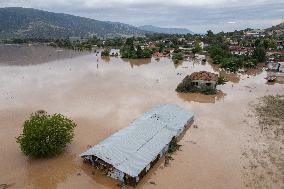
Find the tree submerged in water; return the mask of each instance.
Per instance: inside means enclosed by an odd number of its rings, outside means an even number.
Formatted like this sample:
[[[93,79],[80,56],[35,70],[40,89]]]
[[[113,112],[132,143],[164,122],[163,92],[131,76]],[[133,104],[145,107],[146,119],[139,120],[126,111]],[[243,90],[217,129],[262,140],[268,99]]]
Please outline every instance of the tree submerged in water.
[[[137,46],[134,45],[133,38],[128,38],[124,46],[120,49],[121,57],[122,58],[129,58],[133,59],[146,58],[151,58],[153,52],[149,49],[142,49],[139,45]]]
[[[104,57],[109,57],[110,55],[110,49],[106,48],[101,52],[101,56]]]
[[[176,137],[173,137],[173,138],[170,143],[169,145],[168,152],[170,154],[172,154],[176,151],[180,149],[181,145],[179,145]]]
[[[172,58],[175,62],[178,62],[183,60],[184,59],[184,55],[180,52],[176,52],[178,53],[173,53]]]
[[[74,135],[74,129],[76,125],[73,121],[67,118],[60,114],[49,115],[44,112],[38,112],[31,115],[29,119],[24,122],[23,127],[23,132],[17,139],[17,143],[19,143],[22,151],[25,155],[35,157],[47,157],[56,155],[64,151],[67,145],[71,143]]]

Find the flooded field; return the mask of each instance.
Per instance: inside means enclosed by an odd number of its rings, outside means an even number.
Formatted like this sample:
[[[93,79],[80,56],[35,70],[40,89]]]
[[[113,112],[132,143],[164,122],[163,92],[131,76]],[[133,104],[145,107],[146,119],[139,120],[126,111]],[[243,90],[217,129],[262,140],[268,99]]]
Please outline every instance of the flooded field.
[[[173,188],[186,189],[190,188],[199,189],[236,189],[245,188],[242,173],[242,148],[247,142],[246,134],[247,128],[244,119],[248,119],[247,114],[249,107],[249,103],[265,95],[274,94],[284,94],[284,84],[267,85],[265,78],[268,74],[260,68],[240,74],[224,74],[229,81],[226,85],[218,86],[219,92],[215,95],[187,94],[179,94],[175,92],[176,86],[186,75],[196,71],[204,70],[219,73],[218,67],[196,61],[186,61],[176,66],[169,58],[162,58],[158,61],[153,59],[133,60],[125,60],[113,57],[106,59],[102,59],[94,54],[85,54],[55,49],[43,46],[29,47],[10,47],[0,46],[0,53],[0,154],[0,184],[6,184],[13,188],[35,189],[66,188],[119,188],[117,181],[102,175],[96,171],[88,164],[84,164],[79,155],[89,147],[96,144],[121,128],[127,127],[129,123],[154,106],[166,103],[173,103],[195,113],[194,127],[190,127],[180,142],[181,150],[174,155],[170,165],[165,167],[162,158],[136,188],[143,188],[169,189]],[[33,159],[25,157],[21,152],[15,138],[20,134],[22,124],[29,114],[40,109],[45,110],[49,113],[61,113],[73,119],[77,124],[74,140],[65,153],[57,157],[49,159]],[[65,55],[56,56],[59,51]],[[254,120],[253,115],[249,119]]]

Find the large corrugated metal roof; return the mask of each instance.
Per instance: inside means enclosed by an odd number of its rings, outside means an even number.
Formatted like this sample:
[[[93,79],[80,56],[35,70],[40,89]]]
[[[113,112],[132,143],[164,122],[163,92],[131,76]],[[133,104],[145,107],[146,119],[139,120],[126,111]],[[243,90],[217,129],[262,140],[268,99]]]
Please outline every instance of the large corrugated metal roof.
[[[133,122],[127,127],[112,135],[97,145],[90,149],[80,155],[81,157],[91,155],[93,155],[112,165],[117,169],[133,177],[138,176],[141,171],[154,160],[157,156],[170,141],[175,136],[180,133],[189,122],[193,120],[193,113],[190,113],[176,105],[168,104],[158,106],[147,112]]]

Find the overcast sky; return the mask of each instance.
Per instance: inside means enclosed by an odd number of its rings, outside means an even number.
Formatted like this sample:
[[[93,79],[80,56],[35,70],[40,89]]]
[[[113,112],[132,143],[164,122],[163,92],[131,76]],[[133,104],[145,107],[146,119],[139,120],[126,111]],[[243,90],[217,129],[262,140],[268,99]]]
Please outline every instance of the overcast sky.
[[[182,27],[187,28],[197,33],[204,33],[211,28],[214,32],[225,31],[232,31],[236,29],[253,28],[266,28],[284,21],[284,0],[0,0],[0,7],[30,7],[55,12],[65,13],[92,18],[99,20],[110,21],[116,21],[137,26],[144,25],[152,25],[166,27]]]

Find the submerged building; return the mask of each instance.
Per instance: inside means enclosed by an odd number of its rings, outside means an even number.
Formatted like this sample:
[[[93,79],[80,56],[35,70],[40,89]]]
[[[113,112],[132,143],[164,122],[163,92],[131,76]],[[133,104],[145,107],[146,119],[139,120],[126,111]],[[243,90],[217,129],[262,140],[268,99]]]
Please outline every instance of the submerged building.
[[[185,93],[190,92],[203,92],[210,91],[215,92],[218,81],[218,75],[210,72],[205,71],[201,71],[199,72],[195,72],[190,75],[187,75],[177,87],[176,90],[177,92],[181,92]]]
[[[201,72],[196,72],[192,73],[189,77],[191,81],[192,86],[194,86],[200,89],[208,89],[215,90],[217,85],[218,77],[218,75],[210,72],[204,71],[199,71]]]
[[[147,112],[133,122],[127,127],[112,135],[97,145],[90,149],[80,155],[86,161],[90,163],[97,168],[106,171],[108,176],[119,180],[125,183],[125,184],[136,185],[138,182],[149,170],[168,150],[169,145],[173,138],[178,137],[193,120],[194,114],[187,111],[175,105],[167,104],[158,106]]]

